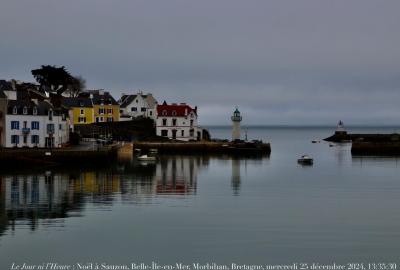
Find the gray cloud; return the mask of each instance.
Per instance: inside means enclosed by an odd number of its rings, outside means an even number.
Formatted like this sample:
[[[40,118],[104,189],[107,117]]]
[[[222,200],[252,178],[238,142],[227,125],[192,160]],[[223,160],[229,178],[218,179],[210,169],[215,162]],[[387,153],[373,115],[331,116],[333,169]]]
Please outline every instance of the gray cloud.
[[[88,87],[110,89],[116,97],[122,93],[140,89],[153,92],[160,101],[186,101],[199,106],[202,124],[227,124],[233,107],[239,105],[248,124],[310,124],[335,122],[339,118],[351,123],[388,124],[397,124],[400,116],[398,105],[400,98],[400,37],[398,33],[400,2],[396,1],[343,0],[331,1],[238,1],[232,0],[202,1],[108,1],[104,0],[68,1],[15,1],[3,0],[0,4],[0,78],[31,80],[30,70],[42,64],[66,65],[73,74],[81,75],[86,78]]]

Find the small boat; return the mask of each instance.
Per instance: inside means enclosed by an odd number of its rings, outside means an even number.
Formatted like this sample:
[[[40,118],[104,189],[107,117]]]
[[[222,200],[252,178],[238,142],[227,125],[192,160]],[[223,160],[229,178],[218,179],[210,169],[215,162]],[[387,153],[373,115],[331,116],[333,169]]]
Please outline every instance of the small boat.
[[[158,149],[149,149],[149,153],[152,154],[157,154],[158,153]]]
[[[313,158],[312,158],[307,155],[302,155],[304,156],[300,156],[302,157],[296,161],[298,161],[298,163],[305,165],[312,165],[313,163]]]
[[[320,140],[312,140],[312,143],[320,143]]]
[[[154,156],[142,155],[137,158],[139,161],[156,161],[156,157]]]
[[[336,144],[330,143],[329,142],[329,147],[334,147],[335,145]]]

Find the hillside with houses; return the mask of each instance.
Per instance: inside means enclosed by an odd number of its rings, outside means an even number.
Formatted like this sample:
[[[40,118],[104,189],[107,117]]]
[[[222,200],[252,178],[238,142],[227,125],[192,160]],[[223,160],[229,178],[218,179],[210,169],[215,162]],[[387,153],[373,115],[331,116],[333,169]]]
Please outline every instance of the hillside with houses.
[[[140,90],[136,93],[124,94],[119,98],[114,97],[110,92],[102,89],[90,90],[82,89],[71,94],[71,91],[54,91],[40,83],[29,83],[13,80],[0,80],[0,146],[4,148],[60,148],[69,146],[76,138],[83,139],[88,136],[97,139],[103,136],[112,139],[113,131],[119,130],[119,137],[129,141],[135,138],[129,135],[129,126],[140,129],[140,125],[129,124],[144,120],[153,124],[142,127],[145,129],[151,129],[155,136],[162,140],[191,141],[198,141],[209,138],[208,132],[200,127],[198,121],[198,108],[182,102],[170,103],[164,101],[160,104],[151,93],[144,93]],[[98,133],[93,130],[104,130]]]

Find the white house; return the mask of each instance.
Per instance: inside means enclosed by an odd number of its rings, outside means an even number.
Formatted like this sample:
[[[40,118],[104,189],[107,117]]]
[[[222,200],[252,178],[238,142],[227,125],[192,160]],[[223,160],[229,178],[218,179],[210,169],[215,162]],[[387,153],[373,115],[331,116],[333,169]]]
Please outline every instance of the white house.
[[[154,120],[156,119],[156,110],[157,102],[151,93],[145,94],[142,92],[138,92],[137,94],[131,95],[125,95],[124,93],[119,101],[120,105],[120,121],[125,121],[130,120],[137,117],[143,117],[150,118]]]
[[[202,129],[198,125],[197,105],[194,109],[185,103],[175,104],[175,103],[168,105],[164,100],[164,103],[160,105],[157,105],[156,130],[156,135],[166,137],[173,139],[185,141],[194,140],[202,140]]]
[[[7,113],[5,116],[5,147],[35,147],[44,148],[60,147],[69,141],[69,124],[67,120],[67,116],[68,112],[55,109],[52,104],[47,101],[27,100],[7,100]]]

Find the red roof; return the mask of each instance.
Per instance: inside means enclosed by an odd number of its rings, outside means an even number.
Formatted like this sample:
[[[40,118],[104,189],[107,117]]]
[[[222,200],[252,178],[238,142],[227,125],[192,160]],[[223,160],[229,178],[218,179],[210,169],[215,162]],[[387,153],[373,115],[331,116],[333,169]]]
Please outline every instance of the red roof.
[[[192,112],[194,112],[197,116],[197,105],[193,110],[193,108],[184,103],[178,104],[174,104],[168,105],[164,100],[164,103],[160,105],[157,105],[157,115],[160,116],[171,116],[184,117],[188,115]]]

